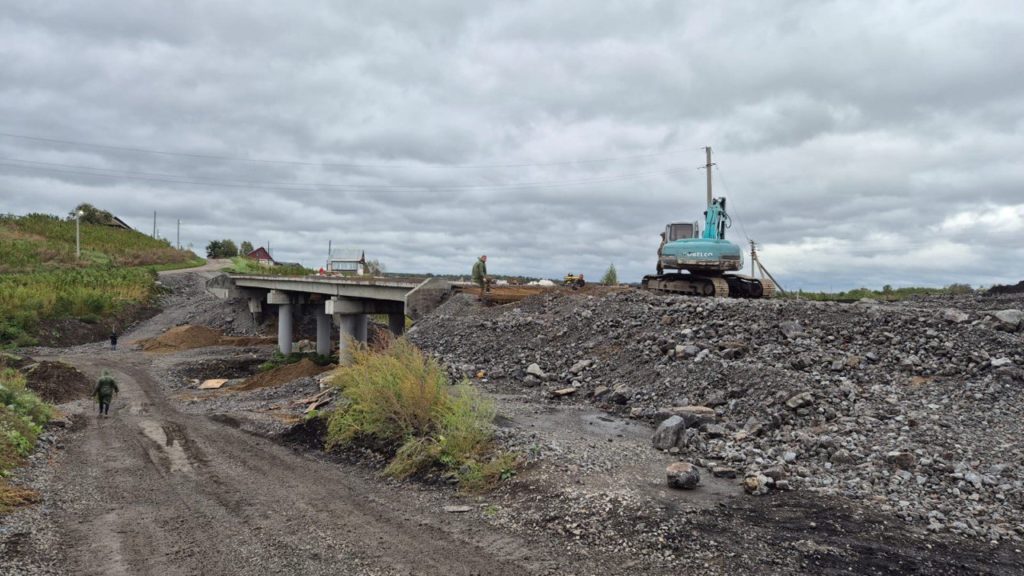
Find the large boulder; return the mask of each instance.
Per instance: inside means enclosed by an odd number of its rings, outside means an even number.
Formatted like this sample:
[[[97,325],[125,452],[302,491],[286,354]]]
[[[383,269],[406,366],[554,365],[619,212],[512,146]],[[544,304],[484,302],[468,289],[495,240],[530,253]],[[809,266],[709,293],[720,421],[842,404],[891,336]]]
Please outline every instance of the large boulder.
[[[671,416],[680,416],[685,422],[686,427],[695,427],[715,423],[717,419],[714,409],[706,406],[690,405],[685,406],[676,406],[665,409],[664,412]]]
[[[1013,309],[995,311],[992,315],[998,322],[996,328],[1012,332],[1018,330],[1024,323],[1024,311]]]
[[[700,481],[700,475],[698,469],[688,462],[676,462],[667,466],[666,471],[668,486],[672,488],[689,490],[697,487]]]
[[[652,438],[652,443],[654,447],[660,450],[667,450],[673,447],[677,446],[687,426],[685,420],[679,416],[671,416],[660,424],[657,428]]]
[[[967,313],[955,308],[947,308],[942,311],[942,318],[948,322],[961,323],[965,322],[969,319],[969,315]]]

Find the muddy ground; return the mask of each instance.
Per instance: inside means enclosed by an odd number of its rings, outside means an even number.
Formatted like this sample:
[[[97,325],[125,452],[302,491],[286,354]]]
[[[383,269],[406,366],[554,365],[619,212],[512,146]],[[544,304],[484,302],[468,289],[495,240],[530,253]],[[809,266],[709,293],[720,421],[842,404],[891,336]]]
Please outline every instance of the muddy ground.
[[[697,491],[677,491],[665,486],[664,467],[678,457],[651,448],[652,424],[582,403],[557,404],[526,389],[490,390],[500,414],[496,421],[500,441],[523,454],[528,465],[513,479],[486,496],[467,496],[440,482],[382,480],[377,456],[355,452],[326,454],[318,449],[317,432],[300,423],[305,399],[321,389],[314,377],[247,391],[197,390],[196,381],[209,378],[245,379],[270,354],[271,346],[211,347],[157,355],[132,349],[130,341],[153,337],[178,324],[244,318],[201,294],[202,273],[163,274],[165,282],[186,298],[169,297],[164,311],[125,335],[121,349],[113,353],[103,343],[28,351],[40,360],[63,360],[94,379],[103,368],[111,369],[123,387],[109,419],[96,418],[88,401],[80,400],[61,406],[72,419],[14,480],[41,491],[44,502],[0,519],[0,574],[681,574],[1021,574],[1024,570],[1020,541],[990,545],[952,535],[921,532],[870,502],[798,491],[755,497],[745,494],[736,480],[705,476]],[[463,505],[465,512],[445,512],[449,505]],[[249,325],[237,333],[253,334]]]

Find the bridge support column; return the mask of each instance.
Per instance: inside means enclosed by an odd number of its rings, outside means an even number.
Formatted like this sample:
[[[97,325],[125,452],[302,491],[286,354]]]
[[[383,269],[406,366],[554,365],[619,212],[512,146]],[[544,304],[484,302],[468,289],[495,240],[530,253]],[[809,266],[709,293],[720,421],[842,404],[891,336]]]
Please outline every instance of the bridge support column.
[[[400,336],[404,333],[405,325],[405,314],[388,314],[389,328],[392,334],[396,336]]]
[[[316,307],[315,311],[316,325],[316,350],[318,355],[326,356],[330,353],[331,343],[331,324],[332,318],[324,310],[323,305]]]
[[[278,345],[279,351],[286,356],[292,352],[293,330],[293,307],[290,295],[286,293],[275,290],[271,290],[267,297],[268,304],[273,304],[278,306]]]
[[[351,360],[350,347],[354,340],[355,319],[356,315],[344,314],[333,314],[334,322],[339,328],[339,343],[338,347],[339,351],[339,365],[347,365]]]
[[[368,339],[368,315],[364,314],[355,314],[354,317],[353,337],[359,342],[366,343]]]

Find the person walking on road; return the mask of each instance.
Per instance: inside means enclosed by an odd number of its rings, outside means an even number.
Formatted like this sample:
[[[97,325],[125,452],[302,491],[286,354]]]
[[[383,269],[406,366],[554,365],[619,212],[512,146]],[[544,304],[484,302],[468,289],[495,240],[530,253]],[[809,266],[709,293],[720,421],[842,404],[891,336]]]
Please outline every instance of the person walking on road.
[[[472,267],[472,281],[480,287],[480,300],[484,300],[484,293],[489,291],[490,285],[490,279],[487,275],[487,269],[486,267],[487,255],[481,255]]]
[[[112,330],[109,338],[110,338],[111,349],[116,351],[116,348],[118,340],[118,336],[116,332],[117,331]]]
[[[109,409],[113,396],[119,392],[119,389],[116,382],[107,370],[103,370],[101,377],[98,380],[92,395],[97,397],[99,404],[99,414],[102,416],[109,416]]]

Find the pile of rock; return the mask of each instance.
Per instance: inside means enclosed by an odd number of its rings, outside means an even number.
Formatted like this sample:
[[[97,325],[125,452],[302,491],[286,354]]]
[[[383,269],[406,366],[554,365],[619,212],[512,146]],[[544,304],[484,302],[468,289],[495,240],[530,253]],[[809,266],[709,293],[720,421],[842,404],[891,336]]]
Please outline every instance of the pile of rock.
[[[863,500],[934,530],[950,530],[992,540],[1024,536],[1024,446],[1019,440],[1024,427],[1024,299],[963,297],[884,304],[871,301],[847,304],[783,300],[759,301],[698,299],[630,291],[604,295],[548,294],[503,307],[484,308],[457,297],[416,326],[409,338],[441,359],[457,377],[471,377],[483,370],[493,391],[518,391],[557,402],[589,400],[602,408],[660,425],[652,443],[656,448],[681,454],[716,475],[736,474],[752,495],[793,488],[840,494]]]

